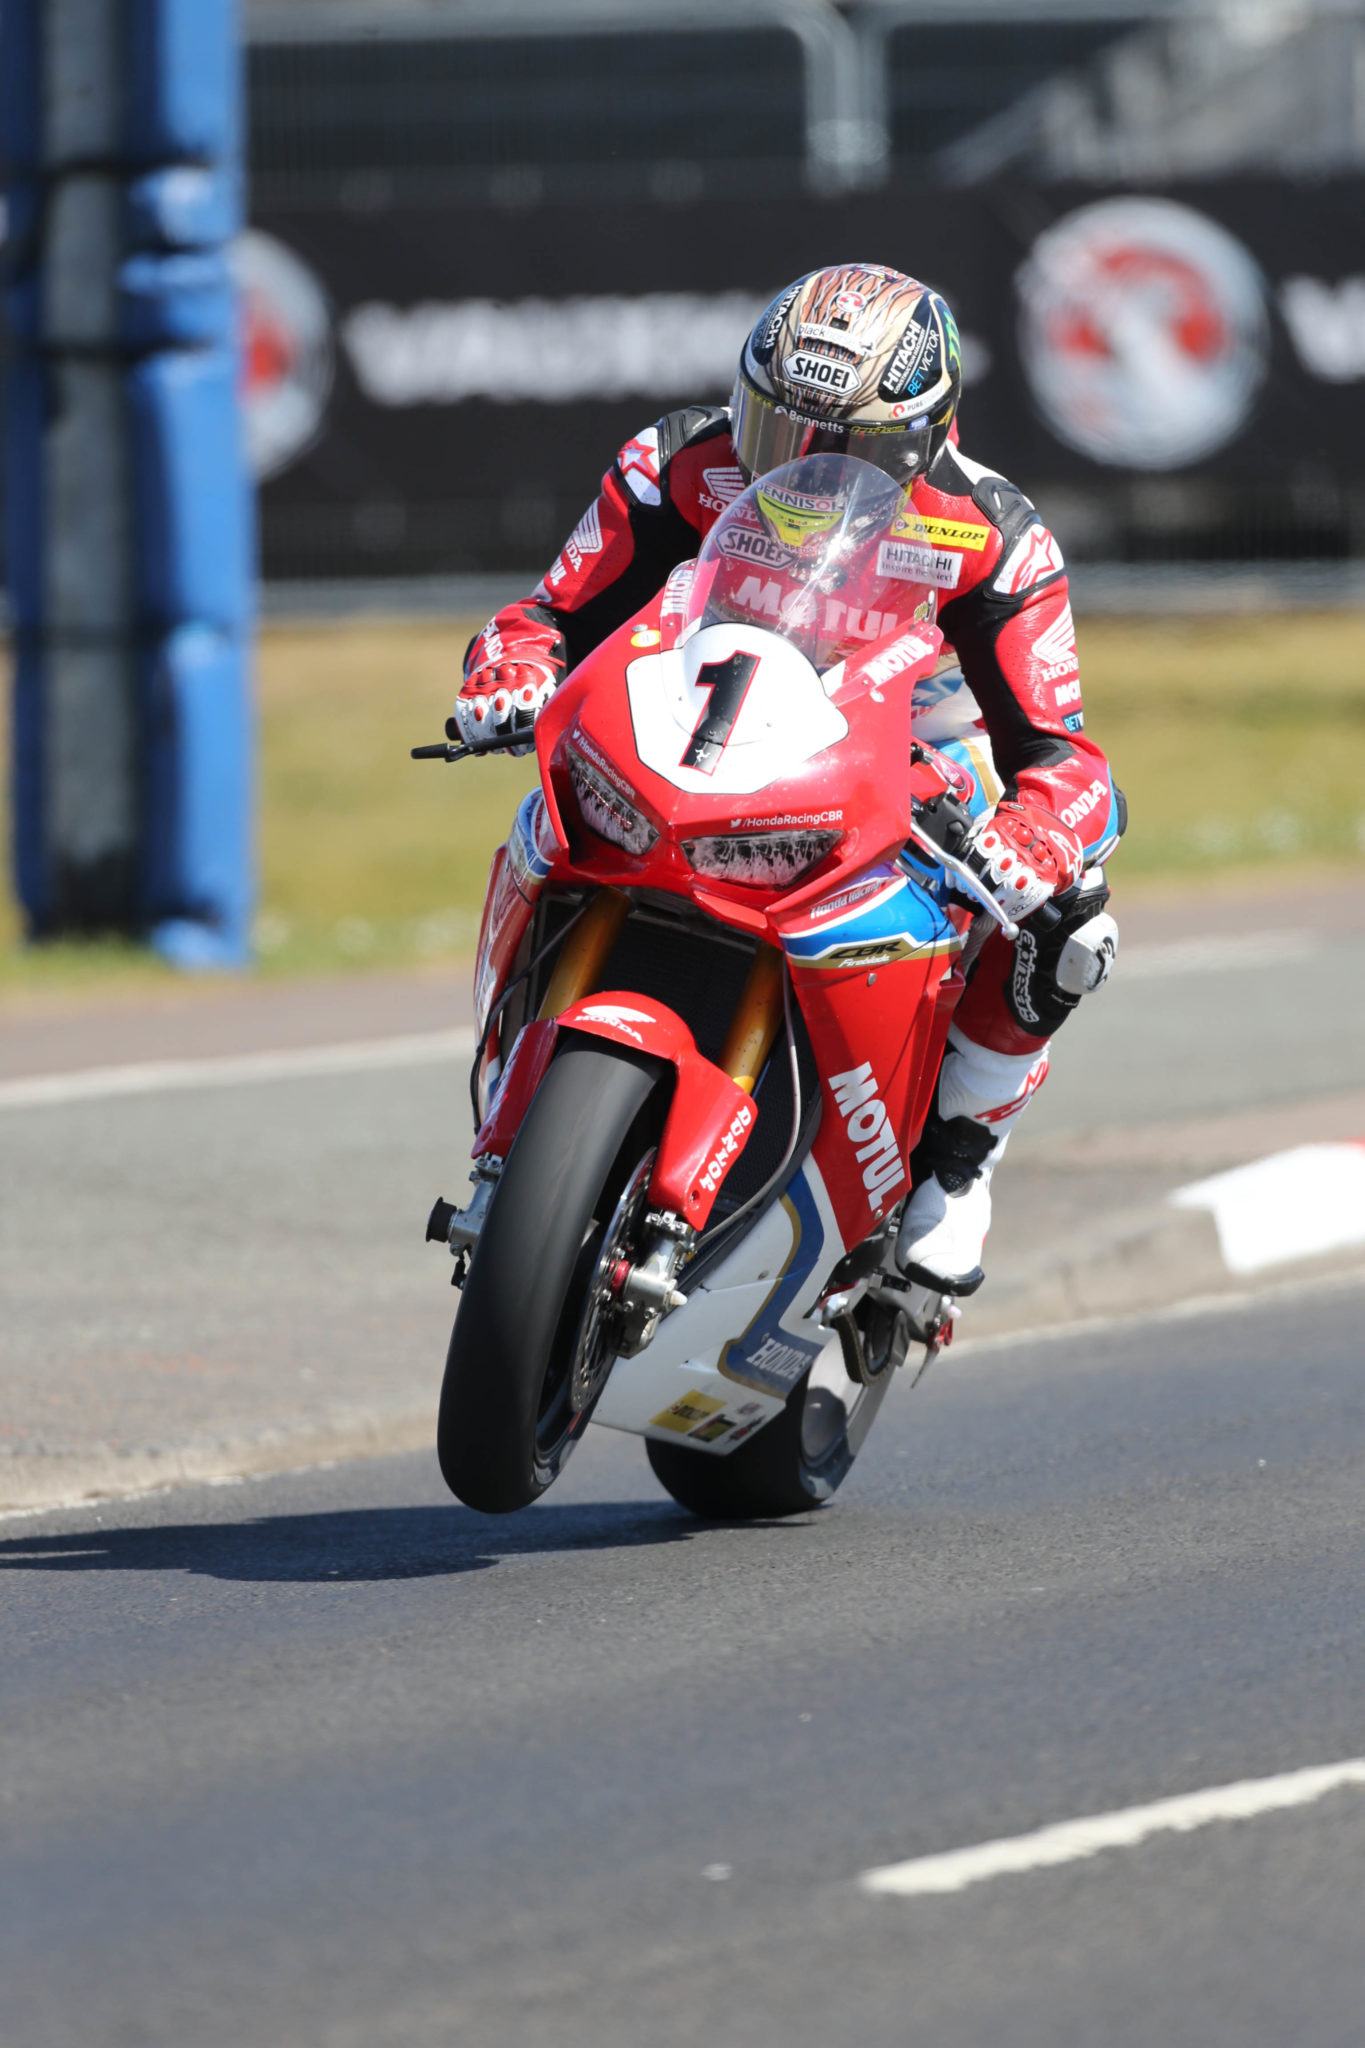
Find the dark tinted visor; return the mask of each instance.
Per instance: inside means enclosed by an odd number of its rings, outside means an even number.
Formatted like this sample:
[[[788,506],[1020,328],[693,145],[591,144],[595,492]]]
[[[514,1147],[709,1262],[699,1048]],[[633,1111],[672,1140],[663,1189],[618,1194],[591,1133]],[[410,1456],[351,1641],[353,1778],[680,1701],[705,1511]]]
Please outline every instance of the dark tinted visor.
[[[737,461],[751,478],[761,477],[774,469],[808,455],[826,453],[849,456],[867,462],[903,484],[920,475],[926,467],[932,426],[927,416],[901,424],[862,424],[804,418],[753,389],[741,372],[731,402],[731,430]]]

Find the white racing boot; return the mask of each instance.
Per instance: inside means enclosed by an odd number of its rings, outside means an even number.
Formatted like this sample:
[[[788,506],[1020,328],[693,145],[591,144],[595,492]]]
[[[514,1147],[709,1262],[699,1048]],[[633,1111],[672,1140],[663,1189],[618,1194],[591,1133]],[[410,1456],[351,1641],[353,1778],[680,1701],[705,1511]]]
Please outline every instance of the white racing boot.
[[[1048,1049],[1025,1055],[1001,1054],[975,1044],[954,1026],[940,1072],[935,1102],[913,1161],[917,1182],[903,1214],[896,1249],[897,1263],[907,1278],[945,1295],[964,1296],[974,1293],[985,1277],[981,1261],[992,1212],[990,1184],[1013,1127],[1048,1072]]]
[[[973,1294],[985,1278],[981,1260],[992,1213],[990,1179],[1008,1140],[1008,1132],[992,1142],[991,1149],[973,1177],[964,1181],[950,1170],[932,1173],[916,1187],[903,1213],[896,1249],[897,1262],[905,1276],[937,1292],[959,1297]]]

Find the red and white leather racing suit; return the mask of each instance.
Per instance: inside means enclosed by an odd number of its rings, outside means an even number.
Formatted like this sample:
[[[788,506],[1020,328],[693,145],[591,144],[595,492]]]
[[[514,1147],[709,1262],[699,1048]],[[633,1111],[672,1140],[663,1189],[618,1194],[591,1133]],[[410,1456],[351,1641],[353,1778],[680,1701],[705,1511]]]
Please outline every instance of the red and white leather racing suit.
[[[912,495],[934,549],[940,625],[980,713],[1006,798],[1039,808],[1076,833],[1086,869],[1097,869],[1123,830],[1123,807],[1101,750],[1086,736],[1066,572],[1056,541],[1018,487],[966,457],[950,441]],[[667,416],[623,445],[597,495],[530,598],[506,606],[472,643],[466,658],[466,689],[520,687],[529,704],[654,596],[677,563],[696,556],[701,540],[747,482],[735,459],[726,408],[690,407]],[[988,1136],[999,1138],[1021,1112],[1046,1075],[1049,1038],[1076,1000],[1057,993],[1042,946],[1026,930],[1018,952],[997,933],[985,944],[955,1018],[936,1105],[937,1153],[965,1134],[964,1166],[978,1163]],[[1087,879],[1084,915],[1103,909],[1103,881]]]

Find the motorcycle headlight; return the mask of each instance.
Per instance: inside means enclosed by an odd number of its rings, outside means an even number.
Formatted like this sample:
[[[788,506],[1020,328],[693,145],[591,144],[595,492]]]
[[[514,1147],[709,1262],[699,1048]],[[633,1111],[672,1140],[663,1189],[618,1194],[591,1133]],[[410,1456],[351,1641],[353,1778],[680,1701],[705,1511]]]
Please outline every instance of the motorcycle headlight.
[[[582,820],[597,836],[633,855],[640,856],[648,852],[658,839],[658,832],[639,811],[571,746],[568,755],[570,777]]]
[[[768,833],[736,833],[704,837],[684,843],[684,852],[694,872],[714,879],[753,886],[786,888],[825,858],[841,838],[840,832],[815,830]]]

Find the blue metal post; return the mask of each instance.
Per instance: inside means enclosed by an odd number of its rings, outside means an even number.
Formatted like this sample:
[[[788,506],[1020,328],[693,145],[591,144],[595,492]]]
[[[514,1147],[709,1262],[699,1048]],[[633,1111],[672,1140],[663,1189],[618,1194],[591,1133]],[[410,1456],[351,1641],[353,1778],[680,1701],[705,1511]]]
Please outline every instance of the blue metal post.
[[[6,519],[15,638],[15,879],[33,936],[109,928],[137,933],[184,967],[235,965],[247,958],[253,891],[250,701],[251,513],[237,398],[237,332],[226,247],[241,222],[241,100],[235,0],[5,0],[0,14],[3,128],[12,221],[8,291]]]

